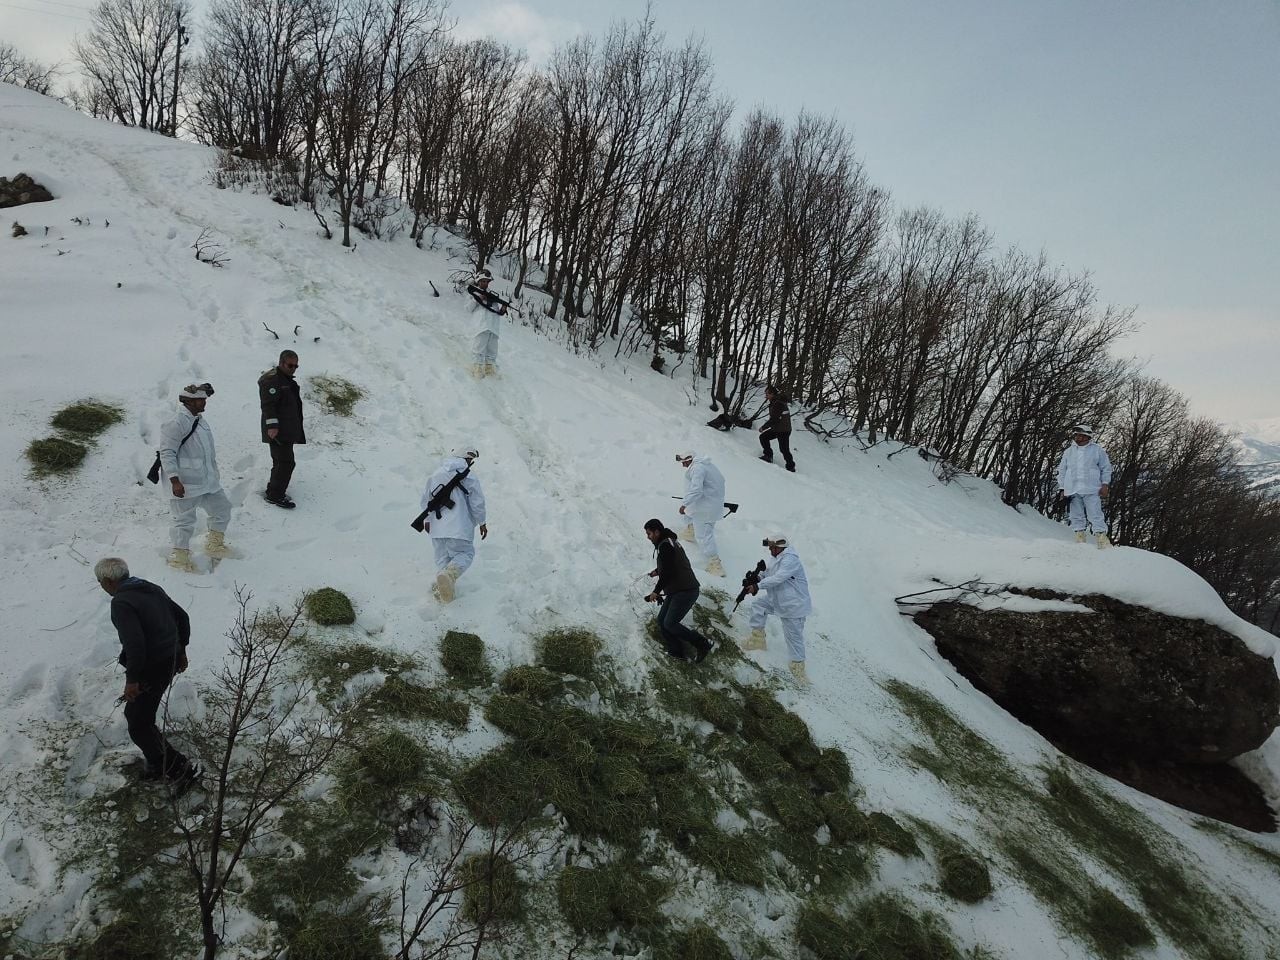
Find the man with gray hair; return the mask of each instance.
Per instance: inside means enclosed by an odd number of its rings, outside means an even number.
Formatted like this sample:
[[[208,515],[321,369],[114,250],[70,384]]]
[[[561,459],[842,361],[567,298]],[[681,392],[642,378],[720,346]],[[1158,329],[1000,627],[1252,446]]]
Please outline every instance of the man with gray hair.
[[[190,620],[185,610],[169,598],[159,586],[130,575],[126,562],[119,558],[104,558],[94,565],[94,574],[103,590],[111,597],[110,614],[122,647],[118,661],[127,671],[122,697],[130,737],[143,753],[146,763],[142,776],[143,780],[165,780],[185,788],[199,777],[199,769],[168,742],[156,724],[156,715],[163,697],[175,674],[185,671],[188,665],[186,649],[190,639]]]
[[[188,572],[197,570],[190,556],[190,543],[196,520],[196,509],[204,509],[208,518],[208,531],[205,543],[206,554],[215,559],[233,555],[224,540],[231,513],[231,504],[221,485],[213,435],[203,415],[208,401],[215,391],[209,383],[187,385],[179,394],[180,409],[174,417],[162,425],[158,453],[162,469],[168,478],[172,521],[170,536],[173,549],[168,560],[169,566]]]
[[[472,563],[475,555],[474,537],[477,524],[483,541],[488,535],[485,497],[479,480],[471,475],[471,470],[479,455],[475,444],[463,444],[455,449],[429,478],[421,499],[425,522],[423,530],[431,535],[437,573],[432,589],[432,594],[444,604],[454,600],[456,582]]]

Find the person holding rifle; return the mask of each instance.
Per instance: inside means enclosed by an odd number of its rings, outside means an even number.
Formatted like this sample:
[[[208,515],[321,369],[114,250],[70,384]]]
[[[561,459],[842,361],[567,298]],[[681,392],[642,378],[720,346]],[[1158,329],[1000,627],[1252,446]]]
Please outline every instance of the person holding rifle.
[[[473,358],[472,373],[476,378],[497,375],[496,361],[501,324],[500,317],[506,314],[509,304],[489,289],[493,277],[487,268],[482,268],[476,274],[466,288],[476,302],[472,311],[481,310],[473,341]]]
[[[469,473],[479,455],[476,445],[467,444],[455,448],[428,480],[421,502],[424,514],[412,523],[415,528],[431,535],[437,573],[432,589],[433,594],[442,604],[454,600],[456,582],[471,565],[475,555],[474,532],[478,525],[482,541],[487,538],[486,505],[481,483]]]
[[[645,536],[653,544],[657,566],[648,576],[658,578],[654,588],[644,599],[648,602],[659,602],[658,623],[667,654],[675,659],[687,659],[682,645],[687,642],[696,652],[692,662],[701,663],[711,650],[711,643],[704,637],[681,622],[693,607],[700,593],[700,586],[687,557],[678,542],[677,535],[655,517],[644,524]]]
[[[773,559],[754,583],[744,582],[744,590],[754,598],[749,619],[752,634],[743,645],[744,650],[766,650],[765,627],[769,613],[778,616],[781,621],[790,659],[790,672],[801,685],[808,682],[805,665],[804,624],[812,609],[806,574],[798,555],[783,534],[773,534],[762,541]],[[760,589],[766,591],[766,597],[759,596]]]

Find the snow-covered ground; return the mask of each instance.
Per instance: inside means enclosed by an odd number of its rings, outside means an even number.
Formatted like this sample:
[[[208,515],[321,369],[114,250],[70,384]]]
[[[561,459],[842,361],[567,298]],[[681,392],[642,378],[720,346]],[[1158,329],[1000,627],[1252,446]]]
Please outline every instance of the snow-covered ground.
[[[929,818],[965,835],[974,813],[889,749],[920,735],[878,683],[895,677],[928,690],[1017,763],[1032,768],[1053,749],[959,678],[892,598],[966,580],[1106,593],[1175,615],[1203,617],[1274,656],[1272,638],[1233,616],[1202,580],[1172,560],[1139,551],[1076,545],[1062,525],[1003,506],[993,485],[964,476],[944,486],[917,456],[794,435],[797,474],[760,462],[752,433],[709,430],[705,384],[652,373],[645,361],[574,355],[516,320],[502,330],[499,378],[475,382],[467,373],[472,316],[445,276],[464,263],[449,241],[433,251],[361,239],[355,251],[323,239],[311,214],[210,185],[213,151],[85,118],[45,98],[0,85],[0,174],[30,173],[59,199],[5,211],[0,239],[0,471],[0,602],[0,771],[0,915],[26,915],[26,936],[64,936],[92,880],[58,871],[59,840],[15,799],[38,768],[65,765],[67,795],[88,796],[109,782],[131,750],[119,709],[118,643],[90,565],[102,556],[124,556],[136,574],[159,583],[193,615],[192,670],[174,688],[180,703],[220,659],[235,608],[233,585],[246,584],[262,603],[283,603],[324,584],[346,591],[376,643],[427,654],[447,628],[476,632],[505,663],[531,661],[530,635],[557,624],[590,624],[607,642],[614,661],[643,673],[655,657],[643,628],[651,553],[641,526],[652,515],[672,523],[683,474],[673,453],[690,445],[718,463],[741,510],[717,528],[730,586],[761,556],[761,535],[784,530],[807,567],[816,610],[808,626],[811,689],[780,695],[809,724],[817,741],[846,749],[871,807]],[[205,415],[217,438],[223,480],[236,508],[227,540],[245,555],[198,576],[166,568],[168,509],[162,490],[141,481],[181,385],[206,379],[217,389]],[[409,528],[423,483],[449,447],[477,444],[491,530],[451,607],[430,599],[430,544]],[[291,513],[261,500],[270,458],[260,439],[255,379],[286,345],[300,353],[300,380],[323,372],[348,378],[367,392],[348,421],[307,406],[309,444],[299,448]],[[1267,918],[1280,916],[1280,889],[1272,868],[1194,826],[1194,816],[1108,781],[1111,793],[1145,812],[1202,861],[1193,867]],[[947,913],[961,940],[987,943],[1008,957],[1090,957],[1089,948],[1064,938],[1025,888],[1007,878],[985,905]],[[59,407],[86,396],[112,401],[128,411],[69,480],[33,481],[22,453]],[[1280,805],[1280,737],[1246,759],[1274,805]],[[224,270],[197,261],[191,245],[206,227],[231,259]],[[46,731],[74,721],[95,733],[50,749]],[[770,670],[785,669],[785,646],[771,634],[770,650],[751,656]],[[1170,959],[1184,955],[1163,940],[1145,955]],[[1251,840],[1280,855],[1275,836]],[[29,236],[9,239],[13,219]]]

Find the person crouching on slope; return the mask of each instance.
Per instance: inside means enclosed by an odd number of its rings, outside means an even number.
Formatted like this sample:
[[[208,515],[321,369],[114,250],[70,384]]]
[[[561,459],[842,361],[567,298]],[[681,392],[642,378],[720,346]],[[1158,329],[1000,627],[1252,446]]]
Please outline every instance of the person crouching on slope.
[[[676,534],[655,518],[647,521],[644,526],[646,536],[653,545],[657,566],[648,576],[658,578],[653,590],[644,598],[649,602],[659,602],[658,622],[667,654],[673,658],[686,659],[682,644],[688,642],[696,651],[694,662],[700,664],[711,650],[711,644],[706,638],[686,626],[681,622],[693,607],[700,593],[700,585],[683,550],[678,543]]]
[[[1073,440],[1064,451],[1058,467],[1059,496],[1070,497],[1069,518],[1078,543],[1086,540],[1086,522],[1094,531],[1099,550],[1110,546],[1105,518],[1102,507],[1102,499],[1109,496],[1109,485],[1112,478],[1112,465],[1106,452],[1092,440],[1093,428],[1084,424],[1078,424],[1072,428]]]
[[[769,614],[777,615],[781,621],[790,659],[790,671],[799,683],[807,683],[805,660],[804,628],[805,620],[813,611],[805,571],[798,555],[785,536],[775,534],[764,539],[762,545],[768,549],[773,559],[757,582],[747,587],[748,593],[754,597],[749,618],[752,634],[743,646],[744,650],[766,650],[765,626]],[[766,590],[767,597],[758,597],[760,589]]]
[[[725,573],[718,551],[715,535],[715,525],[721,518],[726,494],[724,476],[708,457],[688,450],[676,454],[676,459],[685,469],[685,492],[679,512],[688,522],[680,537],[688,542],[695,539],[707,560],[705,570],[714,576],[724,577]]]
[[[480,481],[469,473],[479,454],[475,445],[464,445],[454,449],[429,479],[421,499],[421,508],[434,507],[426,519],[424,530],[431,535],[437,573],[432,589],[433,595],[444,604],[454,600],[456,582],[472,563],[475,555],[474,532],[478,524],[481,540],[487,539],[486,504]]]

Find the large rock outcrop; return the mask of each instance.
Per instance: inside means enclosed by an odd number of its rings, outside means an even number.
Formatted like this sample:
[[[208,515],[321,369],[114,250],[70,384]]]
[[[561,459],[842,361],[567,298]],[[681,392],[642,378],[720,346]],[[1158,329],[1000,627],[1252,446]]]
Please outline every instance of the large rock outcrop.
[[[53,195],[44,187],[34,181],[31,177],[24,173],[20,173],[11,180],[0,176],[0,208],[12,207],[30,203],[50,201],[54,199]]]
[[[958,602],[937,603],[914,617],[933,636],[940,652],[980,689],[1014,715],[1053,740],[1081,750],[1127,755],[1143,762],[1219,763],[1262,745],[1280,722],[1280,682],[1273,661],[1250,651],[1241,639],[1206,622],[1169,616],[1096,594],[1072,599],[1034,590],[1035,597],[1074,600],[1092,609],[1094,613],[1053,611],[1023,612],[985,610]]]

